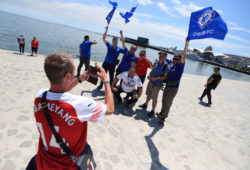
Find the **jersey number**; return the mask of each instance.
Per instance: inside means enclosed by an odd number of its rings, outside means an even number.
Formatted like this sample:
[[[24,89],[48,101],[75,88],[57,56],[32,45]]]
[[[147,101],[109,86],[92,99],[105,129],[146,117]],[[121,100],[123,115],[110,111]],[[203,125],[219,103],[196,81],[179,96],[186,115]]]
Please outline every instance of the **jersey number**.
[[[44,149],[47,151],[48,151],[48,147],[45,136],[42,125],[40,122],[38,122],[36,123],[41,135],[42,140],[44,145]],[[53,134],[52,134],[49,144],[52,148],[53,147],[61,149],[61,153],[64,154],[66,153],[64,152],[63,151],[56,141],[56,140]],[[59,131],[59,126],[54,126],[56,131],[57,131],[58,134]],[[65,142],[65,138],[62,138],[64,142]],[[65,144],[68,146],[68,143]]]

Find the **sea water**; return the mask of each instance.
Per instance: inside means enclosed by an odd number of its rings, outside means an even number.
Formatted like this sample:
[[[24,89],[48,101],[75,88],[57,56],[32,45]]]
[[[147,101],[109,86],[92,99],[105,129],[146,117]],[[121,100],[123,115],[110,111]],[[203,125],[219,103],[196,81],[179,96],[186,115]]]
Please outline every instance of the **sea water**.
[[[102,33],[96,33],[89,31],[81,29],[59,24],[52,23],[31,18],[13,14],[0,11],[0,49],[3,49],[15,51],[19,51],[19,47],[16,38],[22,34],[25,38],[26,41],[25,52],[30,53],[31,51],[31,42],[34,36],[36,36],[39,42],[39,46],[38,53],[46,55],[53,52],[57,51],[64,52],[71,52],[76,58],[79,54],[79,45],[83,40],[85,35],[89,35],[91,40],[97,40],[98,44],[92,46],[92,50],[91,59],[93,61],[103,62],[105,58],[107,50],[105,45],[102,40]],[[184,73],[206,76],[210,76],[213,72],[213,65],[208,64],[187,59]],[[223,68],[221,68],[221,74],[223,78],[237,80],[246,81],[250,81],[250,76]],[[140,50],[145,49],[148,57],[153,63],[158,57],[158,51],[148,48],[138,47],[136,54],[138,55]],[[168,58],[172,59],[173,55],[168,55]],[[109,41],[113,38],[108,36],[107,39]],[[128,48],[132,44],[126,43]],[[121,60],[122,56],[120,53],[119,59]],[[120,47],[121,45],[120,41],[119,43]],[[126,31],[124,34],[126,35]]]

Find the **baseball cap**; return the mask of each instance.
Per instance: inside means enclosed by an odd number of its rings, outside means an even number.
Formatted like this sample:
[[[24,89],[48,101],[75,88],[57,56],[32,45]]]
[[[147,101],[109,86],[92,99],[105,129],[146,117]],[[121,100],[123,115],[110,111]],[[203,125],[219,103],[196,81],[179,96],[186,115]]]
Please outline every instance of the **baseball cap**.
[[[162,54],[166,56],[167,56],[167,53],[163,51],[159,51],[161,52],[158,52],[158,54]]]

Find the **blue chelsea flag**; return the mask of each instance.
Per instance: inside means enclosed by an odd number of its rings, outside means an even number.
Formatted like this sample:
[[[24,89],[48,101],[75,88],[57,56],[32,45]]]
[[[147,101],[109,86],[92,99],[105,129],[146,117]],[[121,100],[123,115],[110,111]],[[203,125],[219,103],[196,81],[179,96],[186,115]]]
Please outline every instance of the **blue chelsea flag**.
[[[213,10],[212,6],[198,11],[192,13],[191,15],[189,29],[188,35],[187,39],[191,40],[193,39],[197,39],[212,38],[224,40],[225,37],[228,31],[226,23],[224,22],[217,11]]]
[[[110,12],[106,18],[108,24],[108,26],[110,22],[116,9],[118,5],[117,2],[112,2],[109,0],[109,2],[113,7],[113,8]]]
[[[130,12],[127,12],[124,14],[120,12],[120,16],[125,19],[125,24],[131,21],[128,19],[130,18],[134,15],[133,14],[135,11],[138,5],[137,3],[137,6],[132,8]]]

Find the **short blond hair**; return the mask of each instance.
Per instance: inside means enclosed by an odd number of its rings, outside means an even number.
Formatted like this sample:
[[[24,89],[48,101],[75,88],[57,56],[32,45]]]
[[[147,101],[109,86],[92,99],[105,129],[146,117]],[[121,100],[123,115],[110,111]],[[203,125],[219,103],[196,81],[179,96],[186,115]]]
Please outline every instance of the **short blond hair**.
[[[50,54],[45,58],[44,67],[44,68],[46,75],[51,83],[58,84],[60,84],[67,72],[68,73],[73,74],[73,66],[72,61],[73,57],[72,54],[68,53],[55,52]]]

